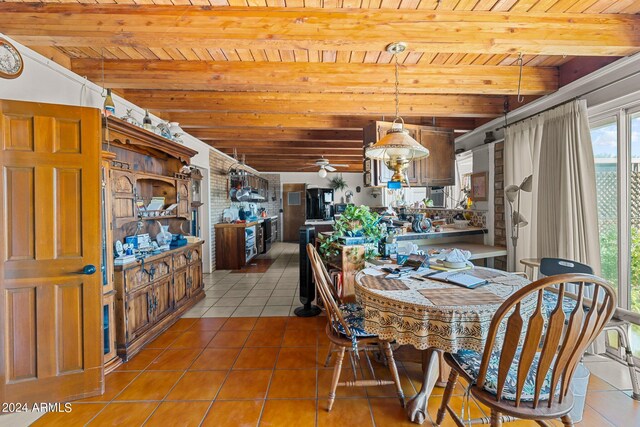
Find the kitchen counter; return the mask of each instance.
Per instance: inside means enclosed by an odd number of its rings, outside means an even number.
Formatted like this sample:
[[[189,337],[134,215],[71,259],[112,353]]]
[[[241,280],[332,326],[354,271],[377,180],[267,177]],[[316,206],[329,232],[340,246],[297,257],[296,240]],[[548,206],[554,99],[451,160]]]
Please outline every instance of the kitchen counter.
[[[332,225],[336,222],[333,220],[324,220],[314,219],[310,219],[305,221],[305,225]]]
[[[254,221],[243,223],[218,223],[214,225],[214,228],[244,228],[259,224],[260,223],[264,221],[262,220],[256,220],[258,221]]]
[[[444,226],[440,232],[433,231],[425,233],[407,232],[409,233],[400,234],[396,236],[397,241],[409,241],[418,240],[435,239],[449,237],[461,237],[487,234],[487,229],[479,227],[468,227],[464,229],[458,229],[451,226]]]

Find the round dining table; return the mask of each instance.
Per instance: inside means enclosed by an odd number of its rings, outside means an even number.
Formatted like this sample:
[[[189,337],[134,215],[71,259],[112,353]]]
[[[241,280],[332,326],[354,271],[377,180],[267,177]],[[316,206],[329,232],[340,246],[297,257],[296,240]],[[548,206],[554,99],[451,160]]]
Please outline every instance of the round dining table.
[[[375,334],[382,339],[402,345],[410,345],[423,352],[422,356],[424,376],[421,391],[406,405],[407,415],[412,422],[422,424],[427,417],[427,402],[438,376],[438,352],[454,353],[464,349],[473,350],[482,353],[492,317],[500,305],[515,292],[531,282],[524,277],[503,271],[480,267],[476,267],[468,273],[488,281],[485,285],[472,289],[419,276],[411,276],[398,280],[373,280],[362,271],[357,275],[355,289],[357,299],[364,308],[365,318],[364,326],[367,333]],[[536,302],[534,298],[523,301],[522,312],[534,311]]]

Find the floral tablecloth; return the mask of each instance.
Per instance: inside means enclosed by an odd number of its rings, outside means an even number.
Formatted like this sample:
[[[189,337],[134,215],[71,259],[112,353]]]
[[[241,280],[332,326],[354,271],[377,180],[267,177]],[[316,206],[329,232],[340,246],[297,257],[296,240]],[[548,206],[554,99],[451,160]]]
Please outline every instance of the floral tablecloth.
[[[468,305],[436,305],[418,291],[422,289],[441,289],[445,288],[460,289],[458,286],[427,279],[420,281],[409,278],[403,280],[409,290],[382,290],[370,289],[362,285],[361,280],[363,276],[362,271],[356,278],[356,297],[363,306],[365,313],[365,330],[386,340],[395,341],[400,344],[409,344],[420,350],[433,347],[452,353],[465,349],[482,352],[491,320],[501,303],[519,289],[530,283],[526,278],[505,272],[477,267],[482,270],[496,272],[497,277],[489,279],[490,283],[479,288],[492,293],[499,297],[502,302],[491,304],[475,304],[472,298],[474,290],[469,291],[470,299]],[[523,300],[521,311],[523,318],[527,318],[526,314],[534,311],[536,303],[535,296]]]

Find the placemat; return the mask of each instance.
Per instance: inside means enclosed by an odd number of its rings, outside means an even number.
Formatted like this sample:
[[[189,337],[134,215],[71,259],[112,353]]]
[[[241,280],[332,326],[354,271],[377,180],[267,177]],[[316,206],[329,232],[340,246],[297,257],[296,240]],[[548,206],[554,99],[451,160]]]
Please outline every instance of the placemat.
[[[379,290],[407,290],[410,288],[400,280],[396,279],[387,279],[381,276],[373,276],[365,275],[361,280],[361,284],[366,287],[370,289]]]
[[[503,303],[504,299],[484,289],[479,288],[475,289],[470,289],[459,287],[452,287],[454,288],[420,289],[418,292],[431,301],[434,305],[441,306],[463,306],[487,304],[498,304]]]
[[[466,272],[466,273],[474,276],[481,279],[489,280],[501,277],[506,277],[506,274],[503,274],[502,272],[490,269],[478,268],[473,269]]]

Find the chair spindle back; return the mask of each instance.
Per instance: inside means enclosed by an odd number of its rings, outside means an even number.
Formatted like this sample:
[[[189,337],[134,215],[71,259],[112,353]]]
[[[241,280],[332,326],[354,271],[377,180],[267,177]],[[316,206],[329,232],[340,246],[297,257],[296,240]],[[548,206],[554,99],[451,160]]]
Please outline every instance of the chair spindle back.
[[[523,389],[530,370],[535,373],[535,392],[532,407],[538,407],[541,401],[540,396],[545,379],[550,375],[550,395],[547,403],[550,408],[556,398],[560,404],[567,394],[572,376],[583,353],[589,344],[597,337],[611,317],[615,309],[615,294],[608,282],[596,276],[583,274],[564,274],[544,278],[530,284],[514,293],[497,311],[491,322],[476,387],[482,388],[485,382],[491,354],[499,342],[498,331],[503,320],[508,315],[499,361],[496,400],[501,400],[506,379],[512,366],[517,364],[517,377],[515,406],[520,406]],[[542,292],[557,285],[557,304],[545,322]],[[568,316],[568,324],[562,305],[568,283],[577,286],[576,306]],[[521,312],[522,303],[527,297],[536,299],[535,309],[526,322],[523,318]],[[585,298],[585,285],[593,286],[593,297],[591,301]],[[523,345],[521,338],[525,322],[526,328]],[[515,358],[517,350],[521,350],[519,359]],[[539,353],[537,361],[535,355]]]
[[[344,319],[339,308],[340,301],[331,284],[330,277],[323,264],[319,254],[313,245],[309,243],[307,245],[307,252],[312,268],[316,288],[322,299],[327,313],[329,322],[341,324],[344,329],[346,336],[351,337],[351,331],[347,323]]]

